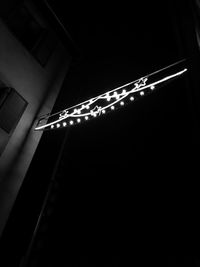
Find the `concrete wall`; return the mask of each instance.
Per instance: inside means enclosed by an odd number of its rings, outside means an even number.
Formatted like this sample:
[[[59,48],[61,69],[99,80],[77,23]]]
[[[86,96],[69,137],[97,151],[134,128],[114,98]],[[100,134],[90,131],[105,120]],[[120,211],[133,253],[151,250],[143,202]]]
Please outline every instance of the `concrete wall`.
[[[68,70],[71,58],[61,42],[59,42],[54,51],[46,66],[42,67],[35,59],[12,34],[3,21],[0,20],[0,78],[3,82],[12,87],[29,103],[14,131],[9,135],[0,128],[0,140],[6,139],[6,145],[0,157],[0,236],[2,232],[17,195],[40,139],[43,133],[34,131],[37,116],[51,112],[53,105],[60,90],[65,76]]]

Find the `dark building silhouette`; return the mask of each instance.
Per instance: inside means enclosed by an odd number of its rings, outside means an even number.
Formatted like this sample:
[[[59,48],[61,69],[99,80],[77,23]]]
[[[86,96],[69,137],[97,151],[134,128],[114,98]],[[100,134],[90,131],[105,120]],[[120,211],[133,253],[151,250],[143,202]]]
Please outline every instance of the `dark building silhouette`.
[[[35,132],[34,128],[38,117],[44,114],[51,112],[58,94],[61,89],[64,79],[69,69],[74,53],[72,41],[63,30],[55,16],[44,2],[40,3],[36,1],[2,1],[1,8],[0,59],[0,153],[1,157],[0,162],[0,203],[0,234],[3,230],[18,194],[42,135],[42,132]]]

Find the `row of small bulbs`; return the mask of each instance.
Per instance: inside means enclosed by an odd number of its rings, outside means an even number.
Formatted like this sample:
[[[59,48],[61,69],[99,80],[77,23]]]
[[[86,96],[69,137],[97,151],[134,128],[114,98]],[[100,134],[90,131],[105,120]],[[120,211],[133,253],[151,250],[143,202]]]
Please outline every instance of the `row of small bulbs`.
[[[114,91],[113,96],[109,95],[109,93],[107,93],[107,95],[106,99],[109,103],[111,99],[111,98],[116,97],[114,98],[118,99],[120,98],[120,94],[117,94],[117,92],[115,92]],[[90,109],[90,105],[83,105],[82,104],[81,109],[85,109],[85,107],[88,111]],[[76,108],[74,109],[74,113],[81,114],[81,110]],[[127,91],[124,89],[123,88],[122,94],[126,94]],[[150,88],[152,90],[156,87],[153,85],[151,85]],[[141,91],[140,94],[141,96],[144,95],[144,91]]]
[[[60,128],[61,126],[61,124],[59,123],[55,124],[57,125],[52,124],[51,127],[51,129],[55,128],[56,125],[56,128]],[[72,120],[70,120],[69,123],[69,125],[73,125],[75,122]],[[79,118],[77,118],[76,122],[79,123],[81,123],[81,119]],[[64,121],[62,124],[63,127],[66,127],[67,125],[66,121],[65,123]],[[86,120],[89,120],[89,116],[85,116],[84,119],[84,120],[88,121]],[[101,114],[105,114],[106,112],[106,111],[104,108],[101,112],[103,113]],[[125,102],[124,104],[124,101],[121,101],[120,104],[122,106],[124,106]],[[134,98],[132,95],[130,98],[131,102],[132,100],[133,102]],[[111,106],[110,109],[113,110],[115,109],[115,106]],[[97,117],[97,114],[95,113],[94,112],[93,117]]]
[[[61,126],[65,127],[68,125],[67,122],[64,121],[62,124],[62,126],[60,123],[54,124],[56,125],[52,124],[51,127],[51,129],[54,129],[56,126],[56,128],[60,128]],[[69,125],[74,125],[75,122],[72,120],[70,120],[69,123]],[[120,101],[120,106],[124,106],[125,102],[124,104],[124,101]],[[85,121],[89,120],[89,116],[85,116],[84,119]],[[77,118],[76,122],[79,123],[81,123],[81,119],[79,118]],[[149,88],[152,90],[156,89],[155,88],[155,86],[153,85]],[[130,99],[130,101],[134,101],[134,97],[132,96],[128,99]],[[106,111],[104,108],[101,112],[103,113],[101,114],[105,114],[106,112]],[[142,96],[145,94],[144,91],[141,91],[140,94]],[[114,104],[113,106],[110,107],[111,110],[114,110],[115,108]],[[98,115],[95,113],[92,115],[95,117]],[[88,109],[88,106],[85,107]],[[107,100],[109,101],[108,98]]]

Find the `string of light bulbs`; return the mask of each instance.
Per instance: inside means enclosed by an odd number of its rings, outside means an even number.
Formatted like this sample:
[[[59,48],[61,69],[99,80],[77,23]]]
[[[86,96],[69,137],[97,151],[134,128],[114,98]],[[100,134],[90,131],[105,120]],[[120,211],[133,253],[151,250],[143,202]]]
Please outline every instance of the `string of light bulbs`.
[[[100,116],[124,106],[131,102],[133,102],[143,96],[153,91],[157,88],[174,79],[184,74],[187,70],[187,68],[182,66],[182,63],[186,60],[182,60],[173,64],[162,69],[121,86],[89,99],[76,105],[70,107],[59,112],[49,115],[44,116],[39,119],[35,130],[51,130],[69,127],[89,120]]]

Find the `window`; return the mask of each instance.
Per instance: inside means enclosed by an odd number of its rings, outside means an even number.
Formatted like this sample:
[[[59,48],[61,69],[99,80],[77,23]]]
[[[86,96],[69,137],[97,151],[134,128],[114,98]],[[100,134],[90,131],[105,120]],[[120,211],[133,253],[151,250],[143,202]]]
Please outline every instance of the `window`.
[[[48,30],[45,30],[45,31],[42,38],[41,39],[39,44],[35,48],[33,51],[33,53],[34,57],[38,60],[41,65],[44,66],[46,65],[56,46],[57,44],[57,39],[55,35],[52,31]]]
[[[43,30],[39,23],[34,19],[25,6],[20,5],[10,15],[8,18],[7,23],[9,27],[13,32],[16,36],[23,44],[29,51],[31,51],[37,43],[40,38],[42,34]]]
[[[6,20],[6,23],[13,33],[19,40],[35,58],[42,66],[46,65],[57,43],[57,39],[55,35],[51,30],[44,27],[39,23],[25,6],[21,4],[17,6],[14,11],[10,14]]]
[[[25,99],[14,89],[10,87],[0,87],[0,126],[3,130],[9,134],[15,128],[25,109],[27,105],[27,103]]]
[[[10,88],[5,86],[4,84],[0,82],[0,108],[3,104],[3,103],[5,100],[8,94],[9,94]]]

